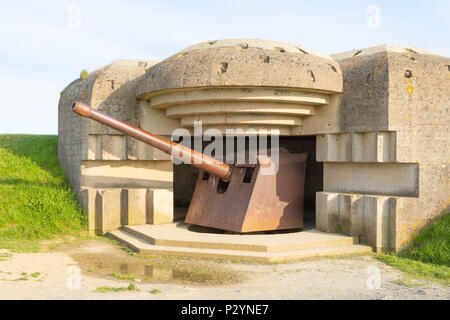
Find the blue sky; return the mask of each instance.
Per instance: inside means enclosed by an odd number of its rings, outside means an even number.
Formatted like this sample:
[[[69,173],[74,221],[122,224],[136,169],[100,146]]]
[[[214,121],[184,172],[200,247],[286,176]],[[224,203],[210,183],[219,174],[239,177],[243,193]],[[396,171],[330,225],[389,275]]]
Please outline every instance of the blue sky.
[[[121,58],[161,60],[194,43],[223,38],[254,38],[285,41],[328,54],[383,44],[407,46],[422,48],[450,57],[450,1],[322,1],[262,1],[228,0],[216,1],[113,1],[75,1],[15,1],[1,0],[0,5],[0,89],[2,101],[0,105],[0,133],[30,133],[57,134],[57,108],[60,92],[85,69],[91,71]],[[367,9],[372,6],[379,8],[379,28],[369,28],[373,11]]]

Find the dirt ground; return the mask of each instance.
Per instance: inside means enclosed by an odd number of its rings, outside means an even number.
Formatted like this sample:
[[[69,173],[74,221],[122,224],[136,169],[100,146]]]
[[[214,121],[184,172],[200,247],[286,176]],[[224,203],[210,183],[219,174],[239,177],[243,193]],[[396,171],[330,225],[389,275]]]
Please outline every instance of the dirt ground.
[[[152,256],[144,259],[128,252],[109,242],[97,240],[88,240],[76,244],[66,245],[45,252],[28,254],[9,253],[5,250],[0,250],[0,299],[254,299],[450,299],[450,287],[429,282],[410,279],[397,270],[382,263],[370,256],[355,256],[339,258],[324,258],[284,264],[249,264]],[[139,291],[127,289],[132,282]]]

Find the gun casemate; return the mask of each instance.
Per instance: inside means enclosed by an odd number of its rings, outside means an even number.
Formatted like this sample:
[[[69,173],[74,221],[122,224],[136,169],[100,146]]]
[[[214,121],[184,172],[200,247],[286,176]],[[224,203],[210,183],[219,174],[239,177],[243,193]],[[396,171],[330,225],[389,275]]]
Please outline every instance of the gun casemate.
[[[271,149],[267,155],[256,155],[257,163],[250,163],[248,154],[244,157],[246,163],[236,163],[232,166],[179,144],[146,131],[96,110],[80,102],[73,102],[72,110],[82,116],[92,119],[163,151],[168,154],[200,169],[199,175],[193,197],[188,210],[185,222],[192,224],[237,232],[250,232],[299,228],[303,228],[303,202],[306,153],[291,153],[284,149]],[[272,160],[276,152],[277,164]]]

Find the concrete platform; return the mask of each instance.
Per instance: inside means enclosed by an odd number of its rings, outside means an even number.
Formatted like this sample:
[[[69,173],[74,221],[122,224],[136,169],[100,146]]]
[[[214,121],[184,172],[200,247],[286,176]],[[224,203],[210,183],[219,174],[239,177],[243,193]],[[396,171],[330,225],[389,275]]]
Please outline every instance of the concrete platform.
[[[281,233],[263,234],[232,234],[209,232],[204,229],[189,228],[188,224],[181,222],[169,224],[157,225],[124,226],[119,230],[111,231],[107,234],[138,253],[146,255],[155,253],[162,254],[200,257],[204,258],[229,259],[256,262],[279,262],[313,257],[324,256],[346,255],[360,253],[367,253],[373,250],[370,246],[358,245],[358,238],[338,234],[321,232],[314,229]]]

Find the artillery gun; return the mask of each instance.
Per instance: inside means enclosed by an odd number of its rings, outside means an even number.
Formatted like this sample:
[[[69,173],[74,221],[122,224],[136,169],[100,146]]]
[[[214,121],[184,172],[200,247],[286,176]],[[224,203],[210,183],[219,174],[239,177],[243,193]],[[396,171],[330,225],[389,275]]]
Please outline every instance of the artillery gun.
[[[306,153],[292,153],[282,148],[270,150],[270,154],[256,155],[256,163],[251,163],[249,155],[245,156],[246,161],[230,165],[174,142],[153,134],[142,129],[112,117],[87,105],[80,102],[74,102],[71,107],[74,112],[80,115],[94,120],[154,147],[159,149],[175,158],[199,168],[199,174],[193,196],[185,219],[186,223],[241,233],[289,229],[303,228],[303,207]],[[277,170],[264,170],[269,166],[273,166],[275,151],[277,155]]]

